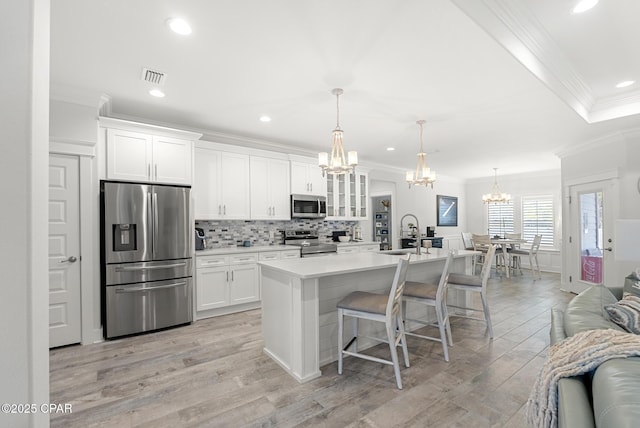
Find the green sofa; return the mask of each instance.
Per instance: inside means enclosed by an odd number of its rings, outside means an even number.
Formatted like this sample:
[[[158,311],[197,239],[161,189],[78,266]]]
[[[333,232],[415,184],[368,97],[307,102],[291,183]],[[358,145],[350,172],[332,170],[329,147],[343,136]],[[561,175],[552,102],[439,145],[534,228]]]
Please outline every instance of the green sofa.
[[[594,372],[581,376],[561,379],[558,385],[558,428],[577,428],[604,427],[611,428],[640,427],[640,357],[610,360],[602,364]],[[596,329],[613,329],[625,331],[608,319],[604,305],[617,302],[622,296],[622,288],[609,288],[602,286],[593,286],[571,299],[565,310],[553,309],[551,316],[551,344],[582,331]]]

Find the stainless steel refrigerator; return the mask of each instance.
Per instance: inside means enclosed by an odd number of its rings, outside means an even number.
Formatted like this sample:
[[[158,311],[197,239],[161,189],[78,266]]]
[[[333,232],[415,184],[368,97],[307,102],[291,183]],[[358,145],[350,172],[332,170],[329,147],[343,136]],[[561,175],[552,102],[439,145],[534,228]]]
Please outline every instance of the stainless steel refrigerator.
[[[102,320],[105,338],[111,338],[159,329],[192,322],[193,318],[193,295],[191,245],[193,232],[189,220],[189,200],[190,188],[186,187],[101,181],[101,262]]]

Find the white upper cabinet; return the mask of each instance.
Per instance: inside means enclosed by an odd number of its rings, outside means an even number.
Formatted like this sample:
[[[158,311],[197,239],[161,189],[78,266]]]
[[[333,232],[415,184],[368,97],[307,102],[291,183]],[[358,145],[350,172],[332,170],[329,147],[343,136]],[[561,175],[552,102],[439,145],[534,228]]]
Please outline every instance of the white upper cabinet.
[[[327,189],[327,217],[330,218],[356,220],[366,219],[368,215],[368,173],[356,170],[356,174],[342,174],[338,175],[328,174],[326,187]]]
[[[108,118],[100,118],[100,125],[106,128],[106,179],[188,185],[192,184],[192,162],[193,140],[200,138],[201,134]]]
[[[231,219],[246,220],[250,218],[250,203],[249,156],[247,155],[200,148],[195,148],[195,168],[194,173],[193,194],[195,206],[195,219],[201,220],[224,219]]]
[[[165,183],[191,184],[192,178],[192,142],[168,137],[153,137],[153,143],[154,181]]]
[[[290,219],[290,194],[289,161],[255,156],[250,156],[251,200],[251,219],[258,220],[286,220]]]
[[[322,174],[322,169],[315,163],[296,161],[291,160],[291,194],[318,195],[322,196],[326,195],[326,179]]]
[[[150,135],[116,129],[107,129],[107,179],[118,179],[132,181],[151,181],[151,167],[153,163],[152,154],[153,137]]]

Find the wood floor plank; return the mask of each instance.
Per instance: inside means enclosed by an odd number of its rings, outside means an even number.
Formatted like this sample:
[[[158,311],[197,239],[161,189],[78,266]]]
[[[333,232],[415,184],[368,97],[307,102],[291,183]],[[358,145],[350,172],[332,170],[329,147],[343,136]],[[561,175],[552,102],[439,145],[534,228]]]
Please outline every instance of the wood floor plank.
[[[490,340],[485,323],[456,317],[451,318],[454,344],[449,350],[451,362],[444,362],[441,344],[412,337],[407,338],[411,367],[401,367],[404,390],[397,390],[392,367],[354,358],[345,358],[343,375],[338,375],[336,362],[322,367],[322,377],[301,385],[262,352],[260,309],[203,320],[190,325],[154,333],[85,346],[66,347],[50,351],[50,391],[52,403],[72,403],[73,414],[51,414],[51,427],[403,427],[524,427],[524,407],[529,391],[543,363],[549,344],[550,308],[567,304],[572,295],[559,290],[559,275],[543,273],[543,279],[533,281],[530,275],[491,278],[488,290],[495,337]],[[367,351],[388,359],[388,346],[382,345]]]

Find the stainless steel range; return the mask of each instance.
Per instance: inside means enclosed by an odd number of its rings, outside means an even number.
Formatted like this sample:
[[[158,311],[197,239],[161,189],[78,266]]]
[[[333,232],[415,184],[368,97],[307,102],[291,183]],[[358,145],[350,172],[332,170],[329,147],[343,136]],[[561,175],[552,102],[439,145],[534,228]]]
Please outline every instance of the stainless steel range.
[[[301,257],[310,257],[334,255],[337,254],[337,245],[332,243],[323,243],[319,242],[318,232],[313,230],[283,230],[284,244],[300,246],[301,250]]]

